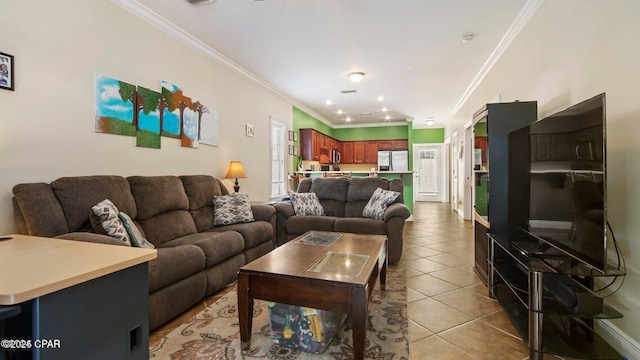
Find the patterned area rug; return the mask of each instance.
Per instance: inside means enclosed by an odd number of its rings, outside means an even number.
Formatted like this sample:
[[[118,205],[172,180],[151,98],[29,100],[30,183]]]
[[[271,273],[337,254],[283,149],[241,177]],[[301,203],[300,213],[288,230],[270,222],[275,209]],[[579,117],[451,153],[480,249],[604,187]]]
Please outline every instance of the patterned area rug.
[[[337,334],[327,348],[321,354],[313,354],[276,345],[271,339],[267,302],[260,300],[254,302],[254,315],[250,350],[245,352],[240,350],[240,344],[237,305],[237,294],[234,288],[229,293],[150,347],[150,359],[190,360],[195,359],[301,359],[319,360],[324,359],[335,359],[340,360],[353,358],[351,322],[348,316]],[[392,268],[387,271],[387,284],[385,292],[381,292],[377,283],[369,303],[365,355],[366,359],[409,360],[409,347],[405,272],[403,268]]]

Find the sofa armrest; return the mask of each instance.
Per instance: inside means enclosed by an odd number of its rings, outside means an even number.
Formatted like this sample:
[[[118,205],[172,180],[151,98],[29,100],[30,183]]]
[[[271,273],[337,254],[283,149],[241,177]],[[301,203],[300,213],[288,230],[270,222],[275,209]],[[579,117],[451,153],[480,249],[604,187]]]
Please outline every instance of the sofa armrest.
[[[283,216],[284,218],[288,218],[295,215],[295,212],[292,203],[289,201],[284,201],[274,204],[273,206],[275,209],[278,216]]]
[[[410,213],[407,206],[402,203],[394,203],[389,205],[385,211],[384,216],[384,221],[387,222],[394,217],[401,217],[405,219],[409,218],[411,214]]]
[[[253,213],[254,219],[257,221],[271,221],[276,212],[275,208],[273,206],[269,205],[251,205],[251,209]]]
[[[105,244],[124,246],[129,246],[122,241],[114,238],[110,236],[87,232],[74,232],[70,233],[64,234],[54,237],[60,239],[73,240]]]

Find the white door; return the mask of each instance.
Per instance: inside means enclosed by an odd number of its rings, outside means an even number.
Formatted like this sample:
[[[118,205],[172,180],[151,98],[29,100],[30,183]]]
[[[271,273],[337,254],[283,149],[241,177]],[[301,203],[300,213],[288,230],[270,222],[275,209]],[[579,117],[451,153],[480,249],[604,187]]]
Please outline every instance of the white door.
[[[413,155],[414,162],[413,166],[415,179],[414,180],[414,197],[415,201],[429,201],[444,202],[444,170],[444,149],[442,144],[414,144],[413,151]]]
[[[459,207],[458,198],[458,149],[459,145],[457,139],[457,132],[453,132],[451,139],[451,143],[452,149],[451,154],[451,207],[454,212],[458,212],[458,205]]]

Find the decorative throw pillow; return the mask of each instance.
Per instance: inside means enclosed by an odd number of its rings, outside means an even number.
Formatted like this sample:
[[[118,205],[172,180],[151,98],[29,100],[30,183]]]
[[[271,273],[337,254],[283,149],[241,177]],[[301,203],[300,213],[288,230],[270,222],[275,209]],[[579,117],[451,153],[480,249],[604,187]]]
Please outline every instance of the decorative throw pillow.
[[[142,230],[138,226],[127,214],[123,212],[119,212],[118,217],[122,223],[126,230],[131,242],[132,246],[137,247],[154,249],[156,247],[150,242],[146,238]]]
[[[324,209],[320,203],[319,199],[316,193],[312,192],[304,193],[300,193],[289,191],[290,198],[294,209],[295,214],[300,216],[309,215],[318,215],[325,216]]]
[[[218,196],[214,197],[214,225],[217,226],[229,225],[239,223],[246,223],[254,221],[253,213],[251,207],[248,196],[247,194],[233,193],[228,195]]]
[[[122,222],[118,216],[119,212],[116,206],[110,201],[110,200],[106,199],[92,207],[90,219],[94,230],[97,233],[110,236],[123,242],[128,246],[132,246],[128,233]]]
[[[384,213],[388,205],[394,202],[400,194],[399,192],[388,190],[384,190],[378,187],[374,192],[372,196],[363,210],[363,217],[375,219],[379,220],[383,220]]]

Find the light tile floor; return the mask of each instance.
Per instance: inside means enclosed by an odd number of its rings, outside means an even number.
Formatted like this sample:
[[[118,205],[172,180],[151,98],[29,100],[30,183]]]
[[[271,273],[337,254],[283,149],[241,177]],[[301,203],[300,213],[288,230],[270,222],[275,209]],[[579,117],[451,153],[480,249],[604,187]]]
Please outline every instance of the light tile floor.
[[[528,350],[496,301],[488,297],[488,290],[473,271],[473,231],[471,222],[463,220],[451,210],[450,204],[432,203],[416,203],[414,210],[414,222],[406,222],[404,236],[404,251],[399,265],[407,269],[407,279],[410,352],[412,359],[492,359],[519,360],[528,359]],[[208,297],[188,311],[152,333],[150,339],[150,345],[217,300],[225,291]]]

